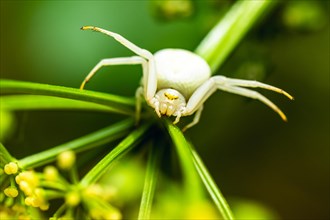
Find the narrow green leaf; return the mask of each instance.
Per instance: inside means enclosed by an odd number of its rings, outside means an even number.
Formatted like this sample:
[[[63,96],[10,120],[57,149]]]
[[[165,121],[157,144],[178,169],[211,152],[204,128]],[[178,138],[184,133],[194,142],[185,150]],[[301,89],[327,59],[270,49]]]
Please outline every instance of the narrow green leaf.
[[[123,112],[127,112],[129,114],[134,114],[135,99],[117,96],[115,95],[85,90],[81,90],[77,88],[74,88],[59,86],[45,84],[26,82],[10,80],[0,80],[0,91],[2,95],[5,93],[26,93],[30,94],[39,95],[55,96],[64,98],[73,99],[84,101],[91,102],[108,106],[115,108],[119,111]]]
[[[160,160],[162,152],[162,148],[158,147],[160,146],[153,145],[151,150],[149,152],[149,157],[148,162],[145,179],[144,183],[144,187],[141,201],[139,213],[138,218],[139,220],[143,220],[150,219],[150,215],[156,186],[157,182],[159,167]]]
[[[122,137],[127,134],[129,129],[134,125],[134,121],[131,119],[126,120],[102,129],[71,141],[55,147],[51,148],[47,150],[24,158],[18,161],[20,167],[27,169],[37,167],[46,164],[55,160],[58,154],[64,151],[71,150],[75,151],[76,153],[110,142]]]
[[[82,101],[71,99],[56,97],[49,96],[31,95],[9,95],[5,96],[0,96],[0,108],[6,110],[12,111],[33,110],[63,110],[86,111],[111,112],[124,114],[128,114],[132,112],[129,112],[120,111],[120,109],[91,102]]]
[[[278,1],[266,0],[251,0],[249,1],[237,1],[232,7],[226,14],[209,33],[198,46],[195,52],[204,58],[209,64],[213,73],[220,67],[228,56],[251,28],[255,24],[259,21],[262,16],[272,8]]]
[[[183,134],[180,129],[175,126],[167,120],[165,120],[168,131],[176,147],[177,152],[179,157],[179,161],[182,168],[184,181],[184,187],[187,191],[187,196],[192,200],[200,200],[203,196],[203,188],[198,174],[195,168],[193,157],[192,157],[189,144],[186,140]]]
[[[84,186],[94,183],[106,172],[107,172],[110,167],[114,161],[115,161],[125,154],[135,146],[140,140],[141,142],[142,137],[150,126],[150,124],[146,123],[137,128],[133,131],[123,140],[111,151],[100,161],[85,175],[81,181],[81,185]]]
[[[6,149],[2,143],[0,143],[0,162],[10,162],[15,160],[10,154],[7,149]]]
[[[194,163],[197,170],[205,186],[212,198],[223,218],[227,220],[231,220],[235,218],[234,217],[226,200],[220,191],[215,182],[209,173],[206,167],[199,156],[197,152],[193,149],[191,145],[190,144],[191,150],[191,152],[194,159]]]

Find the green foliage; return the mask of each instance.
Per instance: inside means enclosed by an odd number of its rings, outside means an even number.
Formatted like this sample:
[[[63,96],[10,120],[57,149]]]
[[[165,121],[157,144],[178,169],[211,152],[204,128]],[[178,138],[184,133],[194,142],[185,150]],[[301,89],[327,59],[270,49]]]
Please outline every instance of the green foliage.
[[[204,39],[196,49],[196,53],[200,55],[205,58],[208,62],[213,72],[219,68],[223,63],[230,53],[251,28],[257,22],[273,7],[277,4],[277,1],[238,1],[224,17],[224,18],[220,20]]]
[[[1,93],[24,93],[38,95],[43,95],[60,97],[69,99],[78,100],[100,104],[106,106],[110,109],[117,113],[128,114],[134,114],[131,107],[135,105],[134,99],[131,99],[110,94],[96,92],[84,90],[80,90],[75,88],[71,88],[60,86],[48,85],[36,83],[14,81],[12,80],[0,80]],[[28,95],[26,98],[25,96],[24,102],[32,101],[31,100]],[[85,103],[87,109],[90,108],[90,103]],[[50,104],[56,103],[55,100],[49,100]],[[70,105],[76,104],[75,100],[70,102],[74,103]],[[39,104],[46,104],[43,102],[39,102]],[[69,105],[70,100],[67,100],[67,101]],[[16,100],[21,102],[24,100],[20,100]],[[81,106],[84,102],[80,102]],[[16,101],[12,99],[11,102]],[[23,104],[20,106],[24,108]],[[53,107],[57,108],[56,106]]]

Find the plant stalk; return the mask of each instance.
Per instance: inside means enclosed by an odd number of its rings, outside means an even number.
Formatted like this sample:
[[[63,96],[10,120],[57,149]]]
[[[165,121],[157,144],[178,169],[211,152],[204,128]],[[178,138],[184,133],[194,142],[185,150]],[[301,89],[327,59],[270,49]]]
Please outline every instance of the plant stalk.
[[[273,0],[238,0],[225,15],[214,27],[202,41],[196,49],[195,52],[205,59],[207,61],[211,68],[213,75],[217,69],[221,66],[229,55],[246,34],[255,24],[261,20],[261,18],[279,1]]]

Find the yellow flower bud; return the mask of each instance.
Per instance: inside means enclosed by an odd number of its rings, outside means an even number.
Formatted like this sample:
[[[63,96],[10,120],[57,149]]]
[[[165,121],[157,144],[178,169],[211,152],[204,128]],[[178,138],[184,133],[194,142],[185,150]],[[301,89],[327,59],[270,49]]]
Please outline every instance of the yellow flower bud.
[[[70,191],[72,192],[67,193],[65,197],[65,201],[67,205],[68,204],[70,206],[76,206],[80,203],[81,197],[80,199],[80,195],[79,193],[75,191]]]
[[[13,162],[11,162],[7,164],[4,166],[4,171],[7,175],[16,174],[18,171],[18,167],[17,163]]]
[[[20,174],[16,176],[15,179],[16,183],[19,184],[20,184],[20,183],[22,180],[20,176]]]
[[[33,206],[35,198],[33,197],[26,197],[24,201],[25,203],[25,205],[29,206]]]
[[[39,198],[38,198],[35,196],[29,196],[25,198],[25,204],[29,206],[36,207],[34,208],[40,207],[46,205],[46,204],[43,199]]]
[[[35,188],[34,190],[34,194],[36,197],[42,199],[40,200],[44,200],[44,198],[45,192],[43,188]]]
[[[18,196],[18,190],[14,187],[9,187],[5,189],[4,188],[4,193],[6,196],[14,198]]]
[[[21,173],[17,176],[16,175],[15,181],[16,179],[17,184],[20,184],[21,181],[23,181],[27,182],[30,186],[34,188],[38,186],[39,182],[39,179],[37,175],[34,171],[25,171]]]
[[[23,180],[21,180],[19,184],[19,188],[23,191],[25,195],[29,196],[32,195],[34,188],[32,187],[31,186],[27,181]]]
[[[41,204],[39,208],[43,211],[45,211],[49,209],[49,204],[47,203],[43,203],[42,206]]]
[[[51,181],[53,181],[57,179],[58,177],[58,170],[53,166],[46,166],[44,169],[44,173],[46,180]]]
[[[65,151],[58,155],[57,160],[57,164],[59,168],[66,170],[71,169],[73,165],[75,162],[75,153],[72,151]]]

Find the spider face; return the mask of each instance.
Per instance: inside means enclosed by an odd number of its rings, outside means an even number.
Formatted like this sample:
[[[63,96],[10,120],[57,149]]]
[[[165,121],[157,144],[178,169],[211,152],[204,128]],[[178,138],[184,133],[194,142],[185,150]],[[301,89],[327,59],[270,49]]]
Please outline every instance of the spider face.
[[[92,26],[83,26],[81,30],[92,30],[100,32],[112,37],[139,56],[103,59],[95,66],[82,83],[80,88],[83,89],[85,85],[101,66],[126,64],[129,65],[138,64],[142,65],[143,72],[142,85],[137,89],[136,98],[137,120],[139,117],[141,106],[142,96],[150,107],[151,106],[159,117],[163,115],[170,116],[176,116],[174,124],[179,122],[181,116],[191,115],[196,113],[193,121],[184,128],[184,130],[198,123],[204,103],[217,89],[221,90],[261,101],[278,113],[283,120],[286,121],[286,117],[282,111],[271,101],[261,94],[248,88],[253,88],[257,87],[277,92],[286,96],[290,99],[294,98],[283,90],[273,86],[256,81],[235,79],[228,78],[220,75],[211,77],[211,71],[209,66],[205,60],[199,56],[189,51],[181,49],[163,49],[154,54],[154,55],[148,51],[137,46],[120,35],[116,33]]]
[[[186,105],[186,101],[183,95],[176,90],[172,89],[160,89],[156,94],[153,100],[151,105],[155,110],[155,111],[160,118],[162,114],[163,115],[172,116],[176,116],[181,115]]]

